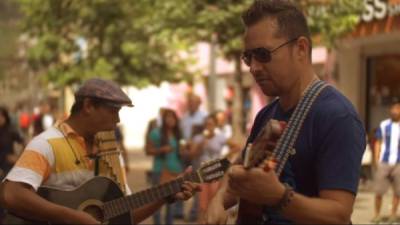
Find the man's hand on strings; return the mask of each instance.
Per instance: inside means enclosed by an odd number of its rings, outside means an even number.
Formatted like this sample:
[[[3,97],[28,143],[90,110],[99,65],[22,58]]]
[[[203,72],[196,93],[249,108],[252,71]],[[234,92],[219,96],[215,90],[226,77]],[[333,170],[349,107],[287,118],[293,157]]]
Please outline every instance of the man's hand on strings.
[[[264,168],[253,168],[246,170],[243,166],[237,165],[231,167],[228,173],[228,187],[227,191],[236,196],[256,204],[263,204],[271,206],[277,204],[282,197],[285,190],[284,186],[278,179],[274,170],[269,163]]]
[[[182,191],[174,195],[174,199],[177,200],[187,200],[189,199],[196,194],[196,193],[201,191],[201,187],[200,184],[192,182],[186,181],[182,183]],[[190,174],[192,171],[192,167],[188,167],[185,171],[182,176],[183,176],[186,174]]]

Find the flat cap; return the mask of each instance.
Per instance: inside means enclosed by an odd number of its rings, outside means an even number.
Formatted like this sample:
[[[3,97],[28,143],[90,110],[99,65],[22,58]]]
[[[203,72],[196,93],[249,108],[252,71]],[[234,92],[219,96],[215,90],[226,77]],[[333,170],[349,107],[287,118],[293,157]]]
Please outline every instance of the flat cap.
[[[128,96],[123,92],[119,85],[114,82],[110,80],[106,80],[98,78],[93,78],[84,82],[82,86],[78,90],[75,94],[75,98],[84,97],[91,97],[96,98],[103,99],[107,101],[116,107],[128,106],[132,107],[133,106],[132,102]]]

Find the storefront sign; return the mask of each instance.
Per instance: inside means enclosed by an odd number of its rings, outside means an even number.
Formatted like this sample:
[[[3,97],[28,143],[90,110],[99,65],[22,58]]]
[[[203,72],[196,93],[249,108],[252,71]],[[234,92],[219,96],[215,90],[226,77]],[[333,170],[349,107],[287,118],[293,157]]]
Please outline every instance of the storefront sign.
[[[393,16],[400,15],[400,1],[398,0],[364,0],[364,10],[362,15],[361,16],[361,20],[365,22],[369,22],[375,19],[377,20],[381,20],[389,16]]]

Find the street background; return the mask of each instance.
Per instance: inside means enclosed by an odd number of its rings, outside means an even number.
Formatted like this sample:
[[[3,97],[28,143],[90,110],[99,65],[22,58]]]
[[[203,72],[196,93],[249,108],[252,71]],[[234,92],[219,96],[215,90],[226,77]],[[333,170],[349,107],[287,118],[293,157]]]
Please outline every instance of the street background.
[[[123,144],[128,150],[131,170],[128,174],[129,184],[135,192],[150,186],[146,180],[146,173],[151,167],[153,158],[145,156],[143,151],[148,125],[159,116],[159,110],[164,107],[172,108],[181,119],[187,110],[187,97],[193,95],[199,96],[201,100],[200,110],[209,112],[224,111],[235,140],[247,137],[257,112],[272,100],[261,92],[248,70],[241,60],[243,29],[240,19],[242,11],[251,4],[254,0],[222,0],[214,1],[204,0],[114,1],[94,0],[90,1],[68,0],[0,0],[0,106],[5,106],[11,115],[13,124],[19,128],[28,140],[58,120],[67,117],[74,100],[74,93],[86,78],[98,77],[116,81],[132,100],[135,107],[120,109],[121,131],[124,135]],[[312,36],[312,61],[313,69],[320,79],[335,87],[349,99],[357,111],[368,134],[368,141],[373,147],[375,130],[381,121],[388,117],[389,105],[400,100],[400,0],[298,0],[299,5],[306,15]],[[373,216],[374,196],[368,184],[360,187],[353,213],[353,224],[367,224]],[[391,205],[391,192],[384,196],[381,215],[388,216]],[[373,150],[365,150],[372,155],[363,166],[372,164]],[[151,218],[146,220],[145,224],[153,223]],[[184,219],[176,223],[187,223]]]

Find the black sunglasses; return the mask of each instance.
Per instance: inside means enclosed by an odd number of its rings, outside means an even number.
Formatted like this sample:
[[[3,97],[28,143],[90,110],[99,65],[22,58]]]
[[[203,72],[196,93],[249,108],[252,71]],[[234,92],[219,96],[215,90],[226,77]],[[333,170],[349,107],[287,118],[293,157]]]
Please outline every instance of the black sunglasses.
[[[261,47],[244,51],[242,55],[242,59],[247,66],[250,66],[251,64],[252,58],[254,54],[254,58],[259,62],[263,63],[267,63],[271,61],[271,54],[275,51],[284,46],[298,39],[298,37],[295,38],[291,39],[288,41],[280,45],[272,50],[268,50],[267,48]]]

